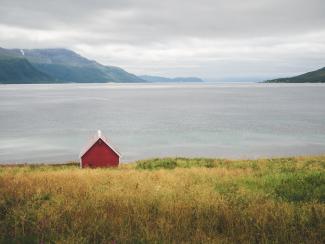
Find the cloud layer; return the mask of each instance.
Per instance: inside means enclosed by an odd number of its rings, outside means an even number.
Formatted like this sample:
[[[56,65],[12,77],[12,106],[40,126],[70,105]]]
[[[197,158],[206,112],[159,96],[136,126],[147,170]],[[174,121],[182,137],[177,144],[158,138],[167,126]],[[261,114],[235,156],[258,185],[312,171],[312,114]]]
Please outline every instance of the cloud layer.
[[[325,66],[325,1],[321,0],[200,0],[166,0],[162,1],[142,0],[116,0],[68,1],[58,0],[54,1],[34,0],[2,0],[0,7],[0,46],[8,48],[29,48],[66,47],[105,64],[119,66],[137,74],[152,74],[170,76],[194,75],[209,79],[221,79],[229,77],[268,78],[299,73]]]

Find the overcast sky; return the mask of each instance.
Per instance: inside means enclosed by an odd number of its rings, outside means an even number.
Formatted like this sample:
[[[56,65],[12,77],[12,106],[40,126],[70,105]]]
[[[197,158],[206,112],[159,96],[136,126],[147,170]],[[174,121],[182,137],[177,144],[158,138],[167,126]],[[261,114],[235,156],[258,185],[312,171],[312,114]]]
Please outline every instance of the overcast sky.
[[[269,78],[296,74],[320,68],[325,66],[325,0],[87,0],[50,0],[0,0],[0,46],[6,48],[53,48],[62,47],[71,49],[87,57],[108,65],[118,66],[136,74],[148,74],[172,77],[179,76],[197,76],[207,79],[240,79]]]

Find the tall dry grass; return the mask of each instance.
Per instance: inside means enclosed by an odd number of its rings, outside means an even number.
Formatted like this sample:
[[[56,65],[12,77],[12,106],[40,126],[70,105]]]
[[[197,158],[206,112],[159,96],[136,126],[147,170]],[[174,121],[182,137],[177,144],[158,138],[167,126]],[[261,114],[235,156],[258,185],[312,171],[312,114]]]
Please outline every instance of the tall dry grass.
[[[45,242],[68,243],[146,243],[183,243],[187,242],[198,243],[325,243],[325,157],[311,157],[228,161],[230,160],[170,158],[140,161],[135,164],[123,165],[117,169],[80,169],[76,166],[42,166],[0,167],[0,243],[34,243]]]

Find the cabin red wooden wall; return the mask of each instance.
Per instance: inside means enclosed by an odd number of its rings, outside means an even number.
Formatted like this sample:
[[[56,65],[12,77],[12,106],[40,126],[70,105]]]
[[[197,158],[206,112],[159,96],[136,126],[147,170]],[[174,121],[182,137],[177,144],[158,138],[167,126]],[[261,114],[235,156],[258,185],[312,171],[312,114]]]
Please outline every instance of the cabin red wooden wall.
[[[103,140],[99,138],[93,145],[81,158],[81,166],[82,168],[89,167],[93,168],[98,167],[114,167],[118,166],[119,162],[119,155],[116,154]]]

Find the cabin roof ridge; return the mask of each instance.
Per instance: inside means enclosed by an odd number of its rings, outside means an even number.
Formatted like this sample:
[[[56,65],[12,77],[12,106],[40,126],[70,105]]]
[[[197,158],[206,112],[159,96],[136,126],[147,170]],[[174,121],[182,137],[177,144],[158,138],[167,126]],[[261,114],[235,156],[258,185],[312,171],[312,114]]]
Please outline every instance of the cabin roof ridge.
[[[84,156],[92,147],[100,138],[112,151],[114,151],[120,158],[121,156],[120,152],[116,149],[116,147],[111,144],[108,140],[102,133],[100,130],[98,130],[96,135],[91,138],[89,143],[84,148],[81,152],[79,156],[80,158]]]

